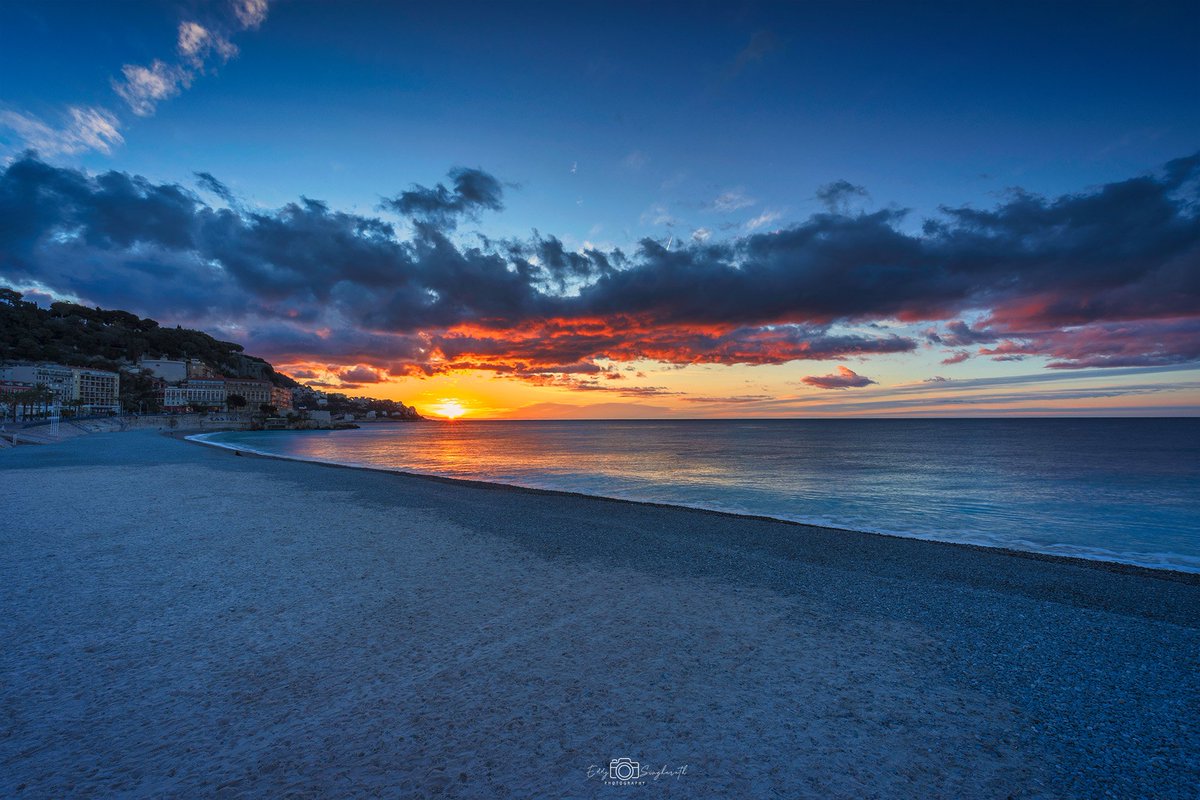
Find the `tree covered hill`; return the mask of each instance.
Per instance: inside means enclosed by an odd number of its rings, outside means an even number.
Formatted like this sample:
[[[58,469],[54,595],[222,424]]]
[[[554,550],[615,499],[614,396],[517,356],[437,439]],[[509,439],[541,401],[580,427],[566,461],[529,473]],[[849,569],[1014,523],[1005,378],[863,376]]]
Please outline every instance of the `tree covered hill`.
[[[268,361],[244,354],[242,345],[218,340],[203,332],[179,327],[162,327],[154,320],[119,310],[106,310],[63,302],[53,302],[48,310],[24,299],[22,294],[9,288],[0,288],[0,361],[44,361],[109,370],[136,364],[140,358],[199,359],[216,371],[229,377],[261,379],[282,387],[299,386],[291,377],[276,372]]]

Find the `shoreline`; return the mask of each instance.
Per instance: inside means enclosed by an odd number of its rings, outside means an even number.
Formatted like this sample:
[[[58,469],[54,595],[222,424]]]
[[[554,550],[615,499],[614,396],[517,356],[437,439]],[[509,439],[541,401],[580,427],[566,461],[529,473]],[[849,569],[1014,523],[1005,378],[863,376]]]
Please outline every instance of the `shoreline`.
[[[729,511],[671,503],[623,498],[558,489],[525,486],[500,482],[447,476],[374,466],[349,464],[276,454],[199,438],[218,434],[226,431],[164,431],[163,435],[206,447],[239,452],[251,457],[371,472],[497,490],[503,490],[601,501],[664,509],[675,509],[742,520],[752,520],[858,536],[878,537],[1003,554],[1016,557],[1102,569],[1115,572],[1176,581],[1200,586],[1200,567],[1193,571],[1183,569],[1126,562],[1097,556],[1068,555],[969,542],[930,538],[914,535],[821,525],[767,515]]]

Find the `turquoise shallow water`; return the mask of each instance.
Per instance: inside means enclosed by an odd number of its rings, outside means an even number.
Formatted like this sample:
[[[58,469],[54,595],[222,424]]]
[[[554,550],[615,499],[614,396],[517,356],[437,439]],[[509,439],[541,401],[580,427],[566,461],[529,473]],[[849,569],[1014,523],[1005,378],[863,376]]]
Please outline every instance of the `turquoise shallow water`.
[[[203,435],[209,442],[272,455],[486,481],[767,516],[829,526],[1109,560],[1200,573],[1200,419],[1070,420],[581,421],[560,422],[468,421],[370,425],[352,431],[236,432]]]

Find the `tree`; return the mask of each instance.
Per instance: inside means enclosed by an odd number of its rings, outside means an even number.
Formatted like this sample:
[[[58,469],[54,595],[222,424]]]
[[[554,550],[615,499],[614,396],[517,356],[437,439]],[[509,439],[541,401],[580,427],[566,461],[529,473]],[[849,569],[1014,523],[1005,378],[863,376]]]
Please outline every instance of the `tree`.
[[[149,370],[134,371],[130,370],[122,370],[120,374],[119,392],[122,408],[126,411],[134,412],[143,411],[156,412],[160,410],[161,388],[158,381]]]
[[[70,415],[75,417],[82,416],[83,412],[83,408],[85,404],[83,400],[79,399],[72,399],[66,403],[66,407],[70,411]]]
[[[247,405],[247,399],[242,395],[234,393],[235,394],[229,394],[226,399],[226,406],[232,410],[239,411]]]
[[[154,320],[119,310],[104,310],[61,301],[52,302],[48,309],[39,308],[36,303],[24,300],[20,292],[0,285],[0,360],[50,361],[75,366],[88,366],[104,369],[135,365],[143,355],[171,359],[198,359],[220,374],[266,380],[277,386],[296,386],[294,380],[276,372],[268,362],[246,354],[240,344],[220,341],[202,332],[178,327],[163,329]]]
[[[260,404],[260,410],[263,415],[270,417],[276,416],[278,412],[277,406],[268,403]]]

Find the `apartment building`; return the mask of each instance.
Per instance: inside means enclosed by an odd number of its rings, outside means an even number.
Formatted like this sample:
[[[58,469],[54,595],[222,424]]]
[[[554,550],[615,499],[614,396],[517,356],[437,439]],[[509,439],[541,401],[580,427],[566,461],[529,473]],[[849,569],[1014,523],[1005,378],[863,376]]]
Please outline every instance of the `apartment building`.
[[[120,410],[119,393],[119,375],[115,372],[47,363],[33,364],[17,364],[0,367],[0,382],[36,387],[41,386],[47,388],[53,395],[52,405],[60,409],[70,408],[86,414],[115,413]]]
[[[164,387],[162,405],[165,410],[180,410],[184,409],[189,405],[187,391],[186,387],[181,385],[169,385]]]
[[[272,385],[267,381],[251,379],[225,378],[226,395],[236,394],[245,398],[247,402],[246,407],[250,410],[257,412],[260,406],[266,404],[272,404]]]
[[[64,365],[44,364],[16,364],[0,368],[0,381],[16,383],[34,387],[41,386],[53,392],[53,403],[59,406],[68,406],[75,398],[75,380],[72,368]]]
[[[226,388],[226,381],[221,378],[190,378],[181,384],[184,389],[188,406],[218,407],[224,411],[226,400],[229,393]]]
[[[276,407],[282,413],[293,409],[293,392],[291,388],[272,387],[270,404]]]
[[[119,373],[85,368],[72,368],[74,383],[74,400],[85,413],[116,413],[120,411],[119,387]]]

